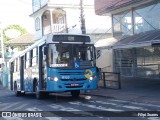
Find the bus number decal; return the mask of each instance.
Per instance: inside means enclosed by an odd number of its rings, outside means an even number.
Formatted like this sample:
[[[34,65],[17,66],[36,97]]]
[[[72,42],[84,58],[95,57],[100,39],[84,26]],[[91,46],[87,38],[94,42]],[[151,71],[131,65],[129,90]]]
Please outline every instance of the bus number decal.
[[[70,79],[70,76],[62,76],[62,79]]]

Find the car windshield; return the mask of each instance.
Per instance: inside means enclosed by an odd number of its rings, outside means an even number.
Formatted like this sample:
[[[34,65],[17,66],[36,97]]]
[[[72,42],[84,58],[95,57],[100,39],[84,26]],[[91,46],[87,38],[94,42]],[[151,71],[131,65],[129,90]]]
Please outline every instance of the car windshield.
[[[93,67],[95,64],[95,58],[94,47],[93,45],[81,44],[64,44],[58,43],[60,44],[49,44],[48,51],[48,61],[49,67],[64,68],[84,68]]]

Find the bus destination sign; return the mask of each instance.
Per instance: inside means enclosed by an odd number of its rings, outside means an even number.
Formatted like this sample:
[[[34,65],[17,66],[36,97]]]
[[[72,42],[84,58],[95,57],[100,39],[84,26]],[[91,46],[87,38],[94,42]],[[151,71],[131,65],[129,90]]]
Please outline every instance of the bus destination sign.
[[[62,35],[53,35],[52,41],[55,42],[90,42],[91,41],[89,36],[85,36],[84,34],[84,36],[80,35],[64,35],[60,34]]]

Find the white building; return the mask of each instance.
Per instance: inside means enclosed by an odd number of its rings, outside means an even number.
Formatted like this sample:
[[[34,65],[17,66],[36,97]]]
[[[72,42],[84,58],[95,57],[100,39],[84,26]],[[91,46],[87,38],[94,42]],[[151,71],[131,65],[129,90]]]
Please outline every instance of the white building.
[[[105,41],[108,42],[109,40],[108,39],[104,41],[103,44],[105,46],[100,46],[99,49],[105,49],[105,52],[109,51],[107,49],[111,48],[112,52],[112,66],[113,72],[119,72],[123,77],[136,79],[140,78],[154,80],[152,79],[160,80],[160,13],[159,15],[160,9],[160,0],[95,0],[95,13],[98,15],[110,15],[112,18],[112,37],[116,38],[117,42],[113,44],[109,45],[110,44],[104,44]],[[103,67],[108,67],[110,66],[105,63]],[[108,61],[108,58],[104,58],[103,61]]]
[[[94,0],[83,0],[83,6],[81,10],[81,5],[80,3],[82,0],[32,0],[32,6],[33,12],[30,16],[34,18],[35,24],[35,30],[36,40],[40,39],[45,35],[51,33],[72,33],[81,34],[82,32],[81,28],[82,26],[84,27],[85,26],[86,34],[93,35],[93,41],[97,41],[99,39],[106,38],[107,35],[111,33],[111,32],[107,29],[112,27],[111,26],[110,17],[105,16],[101,16],[95,15],[94,4]],[[80,21],[84,18],[85,21],[85,25]]]

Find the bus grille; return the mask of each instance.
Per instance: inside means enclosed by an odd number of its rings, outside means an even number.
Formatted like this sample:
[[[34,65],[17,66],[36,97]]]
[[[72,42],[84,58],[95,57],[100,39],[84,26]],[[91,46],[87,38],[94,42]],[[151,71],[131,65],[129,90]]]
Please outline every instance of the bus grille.
[[[74,71],[76,72],[59,72],[60,75],[84,75],[84,72],[78,72]]]
[[[61,81],[84,81],[88,79],[85,78],[76,78],[72,79],[61,79]]]
[[[66,88],[82,88],[84,86],[81,85],[79,86],[66,86]]]
[[[86,77],[85,79],[84,72],[75,72],[77,71],[73,72],[74,71],[70,72],[60,72],[58,73],[62,76],[71,76],[69,77],[71,78],[67,79],[63,78],[65,79],[61,78],[61,81],[65,81],[64,82],[68,81],[72,82],[73,81],[84,81],[88,79]],[[77,77],[79,78],[76,78]]]

